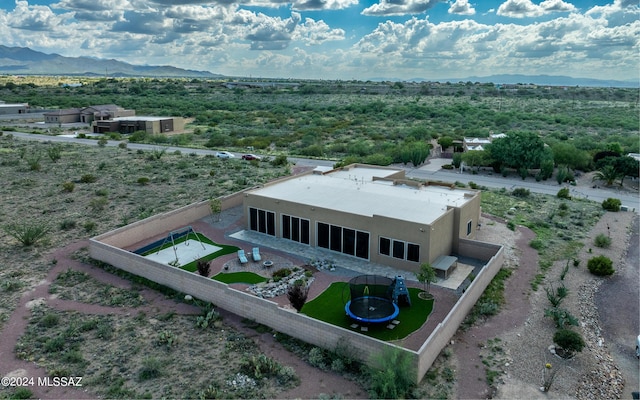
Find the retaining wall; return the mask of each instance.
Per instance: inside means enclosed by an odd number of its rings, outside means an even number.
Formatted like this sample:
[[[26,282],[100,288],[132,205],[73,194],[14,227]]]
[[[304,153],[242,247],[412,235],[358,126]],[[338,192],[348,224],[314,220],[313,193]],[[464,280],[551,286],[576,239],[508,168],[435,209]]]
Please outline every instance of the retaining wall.
[[[230,312],[256,321],[278,331],[317,346],[333,350],[340,341],[346,339],[362,362],[369,363],[373,357],[388,347],[401,349],[409,354],[411,362],[415,369],[417,383],[421,380],[443,348],[447,345],[461,323],[500,268],[503,262],[503,252],[501,246],[470,240],[461,240],[459,255],[488,261],[485,266],[447,316],[436,328],[417,352],[410,350],[314,319],[279,306],[275,303],[232,288],[225,284],[184,270],[155,262],[121,248],[154,236],[159,232],[170,231],[195,222],[210,214],[210,203],[206,201],[181,208],[168,213],[160,214],[90,239],[89,249],[91,257],[136,275],[143,277],[181,292],[211,303]],[[222,199],[222,210],[242,204],[243,192]]]

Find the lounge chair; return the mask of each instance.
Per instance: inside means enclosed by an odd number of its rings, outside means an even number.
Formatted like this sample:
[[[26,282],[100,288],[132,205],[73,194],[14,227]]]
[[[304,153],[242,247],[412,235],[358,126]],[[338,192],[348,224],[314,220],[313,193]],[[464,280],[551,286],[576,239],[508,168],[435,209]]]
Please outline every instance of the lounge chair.
[[[237,252],[239,260],[241,264],[244,264],[248,262],[248,260],[245,254],[245,251],[243,250],[238,250],[238,252]]]
[[[260,252],[258,247],[254,247],[252,250],[252,257],[255,262],[256,260],[256,262],[261,260]]]

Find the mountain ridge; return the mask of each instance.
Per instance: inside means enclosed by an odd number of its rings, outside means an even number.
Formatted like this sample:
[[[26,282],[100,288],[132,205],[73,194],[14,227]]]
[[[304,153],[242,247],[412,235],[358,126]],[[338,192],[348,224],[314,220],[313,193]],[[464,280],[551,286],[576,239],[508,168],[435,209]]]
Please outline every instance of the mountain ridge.
[[[167,65],[155,66],[131,64],[113,59],[103,59],[85,56],[79,57],[67,57],[54,53],[48,54],[25,47],[8,47],[0,44],[0,74],[37,75],[97,76],[120,77],[182,77],[205,78],[222,78],[226,76],[207,71],[189,70]],[[371,78],[372,81],[450,82],[454,83],[463,82],[505,84],[528,84],[556,86],[613,87],[640,88],[640,80],[627,80],[580,78],[558,75],[495,74],[488,76],[474,76],[462,78],[433,79],[421,78],[404,79],[394,78]]]
[[[55,53],[47,54],[24,47],[9,47],[0,45],[0,73],[9,74],[34,75],[105,76],[114,77],[188,77],[211,78],[222,77],[222,75],[212,73],[208,71],[187,70],[168,65],[157,66],[135,65],[113,59],[102,59],[90,57],[66,57]]]

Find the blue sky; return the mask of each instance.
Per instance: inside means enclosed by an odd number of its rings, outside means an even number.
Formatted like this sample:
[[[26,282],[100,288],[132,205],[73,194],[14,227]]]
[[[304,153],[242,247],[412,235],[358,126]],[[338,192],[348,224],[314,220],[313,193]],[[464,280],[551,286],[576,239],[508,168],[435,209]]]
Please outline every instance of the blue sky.
[[[57,53],[68,57],[85,56],[119,60],[138,65],[167,65],[234,76],[305,79],[359,79],[382,78],[407,79],[420,78],[432,80],[501,74],[562,75],[583,78],[630,80],[639,78],[640,30],[640,8],[637,0],[543,0],[251,0],[27,0],[1,0],[0,5],[0,44],[11,47],[26,47],[47,53]]]

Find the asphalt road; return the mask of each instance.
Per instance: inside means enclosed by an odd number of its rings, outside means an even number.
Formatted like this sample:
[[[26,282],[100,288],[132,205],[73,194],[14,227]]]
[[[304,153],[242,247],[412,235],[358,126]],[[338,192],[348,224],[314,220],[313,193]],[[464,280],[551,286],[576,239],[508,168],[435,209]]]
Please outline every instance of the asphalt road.
[[[505,188],[510,190],[517,187],[529,189],[531,192],[556,195],[560,187],[555,181],[537,182],[530,180],[524,180],[514,177],[504,177],[500,175],[483,172],[476,175],[467,172],[461,173],[426,166],[421,168],[403,167],[406,171],[407,177],[429,180],[438,180],[448,182],[458,181],[467,184],[472,181],[481,186],[492,188]],[[630,211],[640,212],[640,198],[638,193],[630,193],[621,191],[615,188],[595,188],[583,186],[579,187],[567,186],[570,190],[572,196],[592,200],[600,203],[607,198],[612,197],[620,199],[623,205],[628,207]],[[42,135],[19,132],[6,132],[12,134],[17,138],[44,141],[74,143],[97,146],[97,139],[83,139],[71,137]],[[197,149],[136,143],[128,143],[127,148],[137,150],[150,150],[166,148],[167,152],[173,152],[178,150],[184,153],[194,153],[198,155],[215,155],[217,150]],[[289,157],[289,160],[300,166],[332,166],[335,161]],[[107,142],[107,146],[117,147],[120,142],[112,140]],[[243,153],[232,153],[239,159]]]

